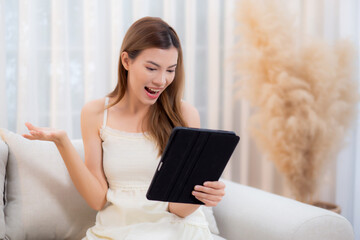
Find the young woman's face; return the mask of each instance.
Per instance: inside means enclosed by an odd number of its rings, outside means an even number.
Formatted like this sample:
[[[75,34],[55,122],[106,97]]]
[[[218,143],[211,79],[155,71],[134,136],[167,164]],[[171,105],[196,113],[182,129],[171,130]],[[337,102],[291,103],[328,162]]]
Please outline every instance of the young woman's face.
[[[160,95],[172,82],[175,76],[175,72],[178,56],[177,48],[173,47],[169,49],[150,48],[144,50],[133,60],[129,59],[126,52],[123,53],[123,61],[124,66],[128,71],[128,87],[127,92],[132,98],[135,97],[142,103],[148,105],[154,104]]]

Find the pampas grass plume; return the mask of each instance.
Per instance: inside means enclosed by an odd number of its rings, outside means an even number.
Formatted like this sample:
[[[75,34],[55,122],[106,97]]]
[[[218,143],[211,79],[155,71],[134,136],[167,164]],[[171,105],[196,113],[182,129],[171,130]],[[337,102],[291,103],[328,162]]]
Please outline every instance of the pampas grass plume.
[[[356,112],[356,105],[359,99],[356,83],[352,81],[355,49],[350,41],[339,41],[335,46],[331,46],[322,40],[309,39],[305,45],[297,46],[295,19],[284,10],[285,3],[279,0],[241,0],[238,6],[237,17],[239,25],[238,32],[240,36],[240,41],[237,47],[239,55],[237,68],[241,78],[241,94],[255,107],[256,111],[251,120],[251,132],[256,142],[268,157],[284,175],[296,199],[305,202],[312,202],[312,198],[317,186],[317,179],[325,162],[333,161],[342,146],[345,135],[351,124]]]

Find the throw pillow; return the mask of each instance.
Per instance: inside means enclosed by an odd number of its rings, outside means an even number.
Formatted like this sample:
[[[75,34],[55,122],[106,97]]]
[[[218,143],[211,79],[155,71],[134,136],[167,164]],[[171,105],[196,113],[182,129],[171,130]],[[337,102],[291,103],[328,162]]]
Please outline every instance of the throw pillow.
[[[80,239],[84,236],[87,229],[95,224],[96,211],[90,208],[74,186],[69,175],[66,167],[54,143],[43,141],[33,141],[26,139],[20,135],[4,129],[0,129],[4,140],[8,146],[9,152],[9,156],[7,166],[7,183],[6,187],[7,197],[7,202],[4,210],[5,214],[6,236],[11,239]],[[84,161],[82,140],[74,140],[72,143],[78,151]]]

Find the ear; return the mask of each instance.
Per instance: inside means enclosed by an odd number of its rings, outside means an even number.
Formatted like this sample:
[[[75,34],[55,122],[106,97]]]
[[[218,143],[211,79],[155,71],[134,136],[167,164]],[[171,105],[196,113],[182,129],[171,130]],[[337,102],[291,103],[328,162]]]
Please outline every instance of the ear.
[[[128,53],[125,51],[124,50],[121,54],[121,61],[124,68],[128,71],[129,69],[130,59]]]

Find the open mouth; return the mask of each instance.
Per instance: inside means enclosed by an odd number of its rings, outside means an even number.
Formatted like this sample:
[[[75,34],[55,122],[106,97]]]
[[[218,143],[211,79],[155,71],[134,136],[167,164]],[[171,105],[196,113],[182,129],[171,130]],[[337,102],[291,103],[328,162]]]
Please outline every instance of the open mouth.
[[[153,89],[145,86],[145,90],[149,93],[153,95],[155,95],[159,93],[161,91],[159,90]]]

